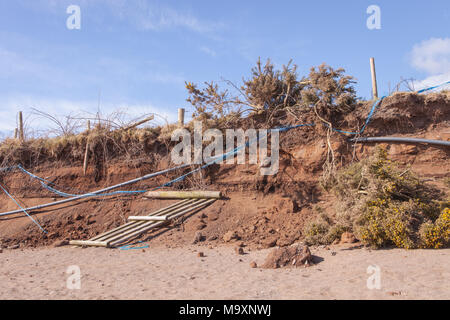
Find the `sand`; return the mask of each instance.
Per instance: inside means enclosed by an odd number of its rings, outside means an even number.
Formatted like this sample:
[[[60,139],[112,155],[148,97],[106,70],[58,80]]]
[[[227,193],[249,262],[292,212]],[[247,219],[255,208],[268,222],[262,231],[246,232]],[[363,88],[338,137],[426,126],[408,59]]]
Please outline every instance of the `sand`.
[[[438,250],[405,250],[401,249],[381,250],[355,249],[349,250],[344,247],[312,248],[312,252],[320,262],[309,268],[265,269],[249,267],[252,260],[261,266],[270,249],[250,251],[243,249],[247,253],[239,256],[232,246],[220,246],[212,248],[201,246],[188,246],[173,248],[160,246],[139,250],[127,250],[96,248],[79,248],[69,247],[16,250],[4,250],[0,255],[0,299],[281,299],[450,299],[450,249]],[[65,272],[70,265],[78,265],[81,272],[81,289],[67,289],[67,280],[70,275]],[[377,265],[380,269],[380,289],[367,288],[367,280],[371,275],[366,272],[369,265]],[[198,251],[204,252],[204,257],[198,257]]]

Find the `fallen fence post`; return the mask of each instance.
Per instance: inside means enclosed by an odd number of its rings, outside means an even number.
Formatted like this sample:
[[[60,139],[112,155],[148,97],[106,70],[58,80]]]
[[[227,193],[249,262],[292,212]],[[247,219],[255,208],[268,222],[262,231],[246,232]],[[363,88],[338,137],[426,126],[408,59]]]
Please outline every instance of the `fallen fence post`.
[[[168,219],[168,217],[166,216],[131,216],[127,218],[129,219],[127,220],[132,221],[167,221]]]
[[[125,130],[129,130],[134,128],[138,126],[154,119],[154,115],[152,115],[140,121],[128,126],[122,129]]]
[[[221,198],[221,191],[204,191],[198,190],[200,191],[150,191],[144,194],[144,198],[149,198],[172,199],[188,199],[186,198],[195,199],[199,199],[214,198],[218,199]]]
[[[71,245],[85,246],[94,246],[109,247],[109,243],[106,241],[101,241],[83,240],[85,241],[77,240],[72,240],[68,243]]]

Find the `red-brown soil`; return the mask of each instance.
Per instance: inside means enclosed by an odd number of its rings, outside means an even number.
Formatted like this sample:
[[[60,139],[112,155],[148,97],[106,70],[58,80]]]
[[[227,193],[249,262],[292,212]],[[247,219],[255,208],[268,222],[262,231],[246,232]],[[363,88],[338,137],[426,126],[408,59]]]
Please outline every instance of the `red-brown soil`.
[[[319,128],[296,128],[281,134],[280,167],[278,174],[271,176],[260,176],[258,165],[215,165],[177,185],[173,188],[183,188],[221,190],[226,197],[203,210],[160,230],[143,235],[140,240],[149,240],[152,245],[180,246],[192,243],[196,233],[201,232],[204,240],[199,244],[212,245],[225,242],[258,248],[289,245],[301,239],[304,223],[313,213],[313,205],[319,205],[326,210],[334,210],[334,197],[322,190],[318,183],[326,157],[327,145],[325,137],[318,134]],[[23,213],[0,218],[0,246],[7,247],[18,245],[22,247],[49,245],[60,239],[86,239],[126,222],[127,216],[144,214],[173,202],[166,200],[146,200],[140,196],[127,196],[90,199],[50,208],[46,211],[36,212],[34,216],[49,233],[45,236]],[[404,137],[418,137],[450,141],[450,93],[425,95],[397,94],[385,99],[363,136],[393,135]],[[144,161],[137,163],[124,162],[119,159],[112,159],[108,164],[106,174],[96,183],[96,170],[91,165],[85,177],[82,172],[82,163],[63,164],[45,163],[28,170],[52,181],[66,192],[81,193],[95,190],[144,175],[171,166],[165,156],[161,162]],[[411,165],[414,172],[442,189],[448,190],[445,182],[450,176],[449,148],[423,145],[384,144],[391,159],[396,160],[405,165]],[[0,173],[0,182],[8,187],[9,191],[27,206],[45,203],[59,199],[21,172]],[[338,167],[370,155],[375,148],[375,144],[362,144],[354,145],[346,141],[346,136],[334,133],[331,140]],[[150,189],[181,174],[182,171],[128,186],[128,190]],[[349,129],[354,129],[363,123],[370,107],[368,103],[359,111],[347,117],[344,122]],[[17,206],[3,193],[0,197],[0,212],[15,210]],[[233,233],[233,240],[223,236],[229,232]]]

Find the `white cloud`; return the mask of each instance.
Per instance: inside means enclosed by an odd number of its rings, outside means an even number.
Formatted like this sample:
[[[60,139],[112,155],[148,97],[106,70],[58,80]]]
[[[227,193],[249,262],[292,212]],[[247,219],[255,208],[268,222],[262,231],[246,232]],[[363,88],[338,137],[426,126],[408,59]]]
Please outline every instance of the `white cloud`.
[[[179,27],[202,33],[211,31],[212,26],[205,23],[201,22],[195,17],[191,15],[178,12],[171,8],[167,7],[160,8],[144,4],[142,12],[141,10],[134,11],[138,18],[136,21],[138,26],[144,30],[159,30]]]
[[[437,75],[433,75],[421,80],[414,81],[414,90],[418,90],[442,84],[448,81],[450,81],[450,72],[449,72]],[[445,89],[448,90],[450,89],[450,84],[445,85],[439,88],[441,90]]]
[[[426,72],[428,75],[425,79],[421,80],[415,81],[414,85],[416,90],[431,86],[437,85],[450,80],[450,38],[431,38],[413,46],[410,54],[412,66],[418,70]]]
[[[104,23],[110,17],[104,17],[105,13],[112,14],[113,18],[118,19],[132,25],[137,29],[144,30],[158,31],[176,28],[183,28],[200,33],[209,33],[224,25],[214,21],[204,21],[200,19],[193,14],[184,10],[176,9],[165,4],[164,1],[138,0],[78,0],[74,2],[73,0],[16,0],[23,6],[36,11],[45,11],[55,15],[65,14],[65,9],[68,5],[75,4],[80,5],[82,13],[88,10],[98,10],[98,15],[103,16],[103,19],[94,20],[100,23]],[[176,7],[183,7],[182,2]],[[91,15],[91,18],[95,15]]]
[[[450,38],[431,38],[431,39],[423,41],[421,43],[414,46],[411,54],[411,58],[412,64],[416,69],[424,71],[430,74],[438,74],[448,72],[450,71]]]

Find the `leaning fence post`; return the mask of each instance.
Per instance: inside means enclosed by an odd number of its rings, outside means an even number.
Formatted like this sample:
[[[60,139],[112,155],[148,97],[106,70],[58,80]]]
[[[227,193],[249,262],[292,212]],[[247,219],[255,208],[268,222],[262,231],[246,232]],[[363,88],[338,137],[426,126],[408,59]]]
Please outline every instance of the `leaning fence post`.
[[[373,99],[378,99],[377,81],[376,79],[375,62],[373,56],[372,58],[370,58],[371,75],[372,81],[372,89]]]
[[[25,138],[24,140],[24,133],[23,122],[23,118],[22,111],[19,111],[19,138],[21,142],[24,142]]]
[[[86,145],[84,157],[83,168],[83,174],[86,175],[87,168],[88,162],[88,157],[89,145],[89,141],[90,125],[90,120],[88,120],[87,123],[87,129],[88,135],[86,139]]]

